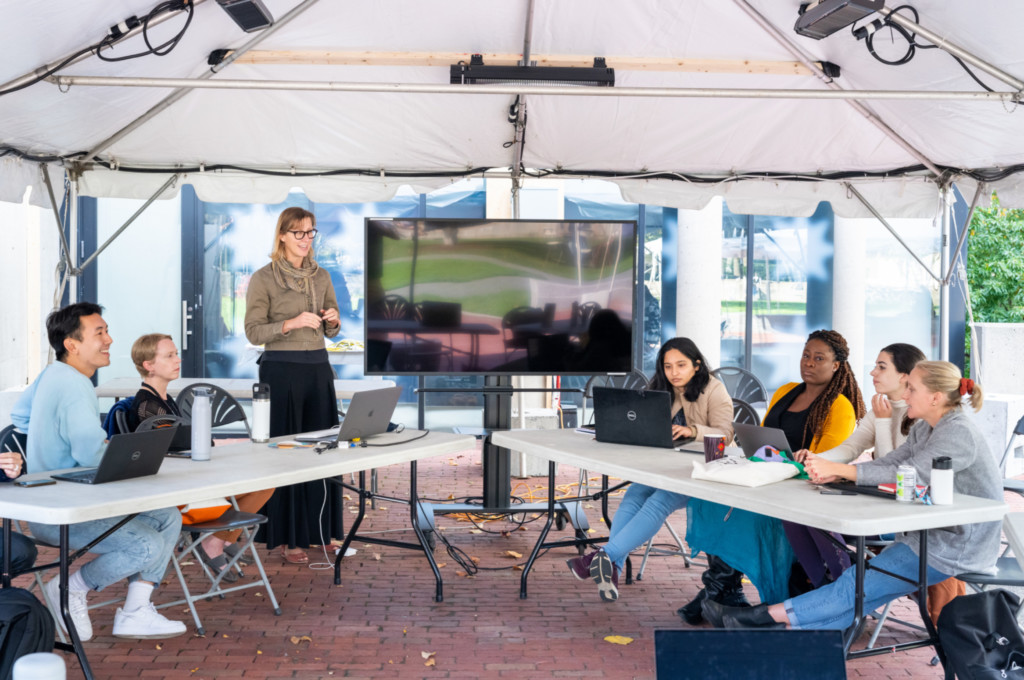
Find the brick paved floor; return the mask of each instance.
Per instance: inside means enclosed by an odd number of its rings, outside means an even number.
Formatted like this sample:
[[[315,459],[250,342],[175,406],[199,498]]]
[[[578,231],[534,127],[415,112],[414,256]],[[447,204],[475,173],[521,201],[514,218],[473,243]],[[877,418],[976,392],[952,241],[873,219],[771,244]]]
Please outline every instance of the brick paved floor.
[[[642,581],[622,588],[615,604],[602,604],[592,583],[573,580],[563,561],[576,553],[570,548],[554,549],[539,559],[530,576],[528,600],[519,600],[519,572],[511,568],[526,560],[541,524],[529,522],[522,531],[507,521],[486,522],[482,534],[469,522],[441,516],[437,523],[449,541],[478,562],[479,572],[469,577],[440,545],[435,553],[445,580],[444,602],[433,601],[434,581],[424,558],[411,551],[356,543],[358,554],[343,561],[343,584],[335,587],[330,569],[284,564],[279,557],[262,552],[284,614],[274,617],[265,594],[257,589],[198,604],[207,635],[197,637],[185,606],[169,615],[188,621],[188,635],[164,641],[125,641],[111,637],[112,607],[92,611],[96,637],[85,645],[95,676],[102,679],[213,678],[277,679],[368,678],[604,678],[654,678],[654,630],[685,628],[674,612],[698,590],[700,567],[684,568],[680,556],[652,556]],[[480,453],[473,451],[419,463],[421,495],[441,499],[479,494],[481,485]],[[849,678],[942,678],[941,671],[928,665],[929,649],[867,658],[847,664]],[[382,501],[365,522],[364,531],[394,531],[393,537],[409,541],[407,505]],[[380,470],[380,492],[404,498],[407,490],[407,466]],[[546,478],[532,478],[516,486],[514,493],[544,498]],[[562,466],[558,479],[564,493],[578,481],[578,470]],[[598,503],[586,503],[586,512],[598,535],[604,534]],[[180,592],[170,569],[170,578],[154,598],[159,602]],[[910,639],[912,635],[889,625],[879,643]],[[899,617],[920,622],[908,599],[893,607]],[[76,661],[68,654],[69,678],[81,677]],[[612,634],[633,639],[627,646],[605,641]],[[686,520],[680,513],[671,518],[681,535]],[[671,539],[664,530],[656,541],[667,544]],[[508,555],[508,550],[525,556],[521,559]]]

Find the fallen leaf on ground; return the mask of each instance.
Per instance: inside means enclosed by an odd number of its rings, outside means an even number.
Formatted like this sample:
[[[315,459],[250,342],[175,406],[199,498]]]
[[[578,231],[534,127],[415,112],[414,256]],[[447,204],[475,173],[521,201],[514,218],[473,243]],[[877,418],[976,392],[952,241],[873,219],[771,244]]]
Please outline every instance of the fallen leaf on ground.
[[[351,495],[347,494],[344,494],[343,497],[344,501],[345,500],[351,501],[352,499]]]
[[[455,572],[457,576],[463,577],[467,577],[468,576],[467,572],[463,571],[460,570]]]
[[[434,658],[432,657],[428,659],[427,659],[424,664],[425,666],[432,667],[436,666],[436,662]]]
[[[436,567],[437,566],[440,570],[440,568],[444,568],[446,565],[447,564],[443,562],[441,563],[437,563]]]
[[[524,567],[523,565],[514,565],[513,568],[514,571],[523,571]]]
[[[430,659],[436,655],[436,652],[421,652],[421,657],[426,660]]]
[[[504,556],[511,557],[509,558],[517,559],[522,558],[522,554],[521,554],[515,551],[509,550],[504,552]]]
[[[627,645],[633,642],[633,639],[628,637],[616,635],[605,636],[604,640],[610,643],[614,644],[623,645]]]
[[[381,561],[381,554],[379,553],[374,553],[373,555],[373,559],[377,561]]]
[[[474,564],[479,564],[480,562],[480,558],[471,556],[470,558],[471,560]]]
[[[482,534],[483,532],[482,530],[478,529],[473,529],[469,531],[469,533],[474,534]]]
[[[312,642],[312,637],[305,635],[301,636],[292,636],[290,639],[293,644],[297,645],[303,642]]]

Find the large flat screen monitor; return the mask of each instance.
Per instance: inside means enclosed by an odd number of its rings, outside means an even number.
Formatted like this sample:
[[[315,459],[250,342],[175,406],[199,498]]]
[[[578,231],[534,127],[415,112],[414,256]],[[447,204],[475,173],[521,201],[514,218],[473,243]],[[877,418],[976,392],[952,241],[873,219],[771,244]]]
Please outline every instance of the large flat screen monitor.
[[[365,371],[367,375],[442,375],[465,374],[506,375],[586,375],[628,372],[632,368],[637,227],[632,221],[459,220],[367,218],[366,223]]]

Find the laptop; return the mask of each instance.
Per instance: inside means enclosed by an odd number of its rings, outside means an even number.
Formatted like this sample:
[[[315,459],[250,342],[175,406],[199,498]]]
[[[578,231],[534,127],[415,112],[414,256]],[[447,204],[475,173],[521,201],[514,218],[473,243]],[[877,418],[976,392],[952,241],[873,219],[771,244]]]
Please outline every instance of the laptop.
[[[741,423],[734,423],[735,438],[747,458],[751,457],[762,447],[767,445],[782,451],[792,453],[791,447],[785,434],[781,429]]]
[[[671,396],[668,392],[604,387],[594,387],[593,392],[596,439],[600,442],[668,448],[675,448],[677,444],[672,437],[671,414]]]
[[[296,441],[322,443],[348,441],[359,439],[386,432],[402,391],[401,387],[397,386],[353,393],[345,417],[339,427],[310,433],[296,437]]]
[[[50,475],[53,479],[88,484],[98,484],[153,475],[158,472],[174,436],[176,428],[161,428],[147,431],[115,435],[111,437],[98,467],[79,469],[69,472]]]

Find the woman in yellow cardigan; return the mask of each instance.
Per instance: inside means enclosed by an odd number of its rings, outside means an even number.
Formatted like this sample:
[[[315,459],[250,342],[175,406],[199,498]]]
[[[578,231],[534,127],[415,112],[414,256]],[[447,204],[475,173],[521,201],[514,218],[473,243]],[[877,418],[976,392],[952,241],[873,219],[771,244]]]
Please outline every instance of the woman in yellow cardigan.
[[[705,598],[730,606],[746,606],[747,602],[742,590],[743,569],[758,587],[762,601],[780,600],[785,597],[792,553],[778,520],[740,511],[734,511],[716,504],[692,501],[688,508],[688,542],[691,548],[703,550],[708,556],[708,568],[701,577],[704,586],[693,600],[676,612],[689,624],[696,625],[702,621],[701,605]],[[788,383],[779,388],[772,397],[763,425],[783,429],[793,451],[805,449],[818,453],[835,447],[853,432],[857,420],[864,415],[865,406],[848,360],[849,350],[843,335],[831,330],[821,330],[810,333],[800,360],[801,382]],[[740,570],[729,563],[730,558],[738,563]]]

